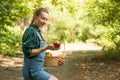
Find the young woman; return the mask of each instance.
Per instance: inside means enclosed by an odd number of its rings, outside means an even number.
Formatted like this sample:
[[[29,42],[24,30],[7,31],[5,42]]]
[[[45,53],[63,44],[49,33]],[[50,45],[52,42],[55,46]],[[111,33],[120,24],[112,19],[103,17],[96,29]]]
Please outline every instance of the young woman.
[[[35,12],[33,16],[33,19],[30,25],[26,30],[24,33],[22,41],[22,47],[24,55],[24,64],[22,69],[22,73],[25,80],[59,80],[56,77],[49,73],[45,71],[44,70],[44,60],[46,52],[45,52],[47,49],[52,50],[57,50],[60,48],[56,48],[52,45],[54,44],[50,44],[46,46],[46,43],[44,39],[41,34],[42,29],[43,29],[47,22],[49,17],[49,13],[47,9],[45,8],[38,8]],[[64,64],[64,60],[63,58],[57,63],[60,65]]]

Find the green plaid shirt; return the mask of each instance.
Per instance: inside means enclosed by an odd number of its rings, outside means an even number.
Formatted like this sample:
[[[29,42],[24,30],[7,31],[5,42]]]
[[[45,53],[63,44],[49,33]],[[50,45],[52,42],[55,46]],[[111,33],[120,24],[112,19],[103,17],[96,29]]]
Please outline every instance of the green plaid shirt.
[[[27,57],[31,54],[32,50],[32,49],[36,49],[40,47],[40,40],[38,36],[35,31],[37,31],[41,36],[41,32],[37,26],[33,24],[31,24],[25,31],[23,35],[22,42],[22,49],[25,56]]]

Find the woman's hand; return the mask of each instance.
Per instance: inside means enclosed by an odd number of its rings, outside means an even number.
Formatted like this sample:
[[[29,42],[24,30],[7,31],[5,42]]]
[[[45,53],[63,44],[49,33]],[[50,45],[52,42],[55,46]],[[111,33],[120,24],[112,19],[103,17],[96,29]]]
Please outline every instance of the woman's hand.
[[[65,58],[61,58],[58,62],[58,66],[59,64],[60,66],[64,64],[65,62]]]
[[[59,50],[61,48],[56,48],[53,44],[49,44],[45,47],[50,50]]]

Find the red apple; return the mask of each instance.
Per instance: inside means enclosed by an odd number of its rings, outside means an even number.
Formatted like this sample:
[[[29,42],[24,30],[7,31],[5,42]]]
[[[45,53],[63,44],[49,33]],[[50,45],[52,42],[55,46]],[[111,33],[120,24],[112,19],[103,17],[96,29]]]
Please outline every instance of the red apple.
[[[61,45],[60,42],[54,42],[53,44],[56,48],[60,48]]]

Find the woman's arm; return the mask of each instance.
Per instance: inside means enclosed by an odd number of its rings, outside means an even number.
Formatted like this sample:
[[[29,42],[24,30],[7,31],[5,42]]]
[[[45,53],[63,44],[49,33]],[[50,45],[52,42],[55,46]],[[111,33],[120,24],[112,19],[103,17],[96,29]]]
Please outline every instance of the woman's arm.
[[[43,47],[43,48],[36,49],[32,49],[32,51],[30,55],[28,56],[31,57],[36,56],[37,55],[43,51],[47,50],[47,47]]]
[[[51,50],[57,50],[61,48],[57,48],[53,46],[55,45],[52,44],[50,44],[42,48],[36,49],[32,49],[31,54],[28,56],[31,57],[35,56],[48,49]]]

